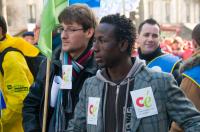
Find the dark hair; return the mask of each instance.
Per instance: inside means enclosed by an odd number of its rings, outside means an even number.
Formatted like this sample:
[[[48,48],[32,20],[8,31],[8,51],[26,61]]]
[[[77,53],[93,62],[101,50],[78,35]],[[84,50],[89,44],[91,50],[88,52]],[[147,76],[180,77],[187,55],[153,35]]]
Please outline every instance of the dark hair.
[[[128,41],[129,46],[127,50],[128,53],[131,54],[132,45],[135,43],[136,35],[136,30],[135,26],[130,19],[127,18],[123,15],[118,14],[114,14],[112,15],[108,15],[104,17],[100,20],[100,23],[106,23],[111,24],[115,26],[115,34],[117,41]]]
[[[144,24],[147,24],[145,23],[152,25],[158,25],[158,26],[160,30],[160,25],[159,24],[155,19],[151,18],[147,19],[140,24],[138,29],[138,33],[139,35],[141,31]]]
[[[2,29],[3,34],[6,34],[7,32],[7,25],[5,20],[3,16],[0,16],[0,26]]]
[[[76,22],[78,24],[82,25],[82,26],[84,30],[85,31],[90,28],[95,28],[97,23],[96,20],[95,16],[91,9],[87,6],[82,4],[74,4],[76,5],[72,5],[67,7],[62,11],[58,17],[59,22],[62,23],[62,22],[66,24],[73,24],[71,23]]]
[[[198,24],[194,27],[194,28],[192,32],[192,39],[194,39],[200,47],[200,23]]]

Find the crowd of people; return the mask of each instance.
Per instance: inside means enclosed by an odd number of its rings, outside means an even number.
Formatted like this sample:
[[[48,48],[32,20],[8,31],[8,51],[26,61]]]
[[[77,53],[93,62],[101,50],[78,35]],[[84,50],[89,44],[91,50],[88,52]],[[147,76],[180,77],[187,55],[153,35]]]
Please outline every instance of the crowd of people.
[[[191,40],[185,40],[178,36],[170,38],[166,38],[161,42],[161,46],[162,50],[168,53],[171,53],[177,56],[178,56],[184,60],[186,60],[190,57],[191,57],[194,52],[195,48],[193,45]]]
[[[192,55],[195,51],[195,47],[193,45],[191,40],[185,40],[179,36],[175,36],[174,38],[173,36],[169,38],[165,38],[161,40],[160,45],[161,48],[163,52],[172,54],[177,56],[184,60],[186,60],[192,56]],[[132,49],[132,56],[137,56],[138,54],[138,44],[136,43]]]
[[[55,35],[55,41],[56,45],[53,51],[53,56],[50,65],[49,82],[45,82],[46,76],[47,62],[46,58],[37,64],[39,67],[37,75],[33,75],[27,60],[25,56],[34,57],[40,54],[38,48],[33,44],[37,44],[35,37],[39,35],[28,32],[24,33],[22,38],[10,36],[7,32],[6,22],[2,16],[0,18],[0,65],[1,63],[0,76],[0,108],[1,112],[0,117],[0,131],[5,132],[39,132],[43,131],[50,132],[150,132],[196,132],[200,131],[200,105],[199,101],[200,91],[200,56],[199,52],[200,42],[200,24],[196,25],[191,34],[192,38],[191,42],[185,42],[179,37],[168,39],[161,41],[161,32],[160,25],[155,19],[151,18],[147,19],[140,23],[138,30],[131,20],[123,15],[117,14],[106,15],[97,23],[95,15],[91,9],[87,6],[82,4],[69,5],[57,16],[60,24],[59,30],[61,34]],[[45,88],[48,83],[48,98],[45,98]],[[2,108],[2,98],[5,104]],[[6,51],[12,46],[12,50]]]

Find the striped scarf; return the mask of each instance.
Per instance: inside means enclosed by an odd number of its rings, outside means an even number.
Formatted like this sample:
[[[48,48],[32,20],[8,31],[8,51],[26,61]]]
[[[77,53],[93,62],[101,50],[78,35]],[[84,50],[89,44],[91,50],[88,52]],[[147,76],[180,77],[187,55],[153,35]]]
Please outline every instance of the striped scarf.
[[[66,104],[65,108],[64,109],[63,102],[63,97],[64,91],[60,89],[59,88],[57,99],[55,110],[56,114],[55,115],[55,132],[60,132],[65,130],[66,125],[66,121],[65,112],[68,113],[72,113],[73,111],[72,105],[71,90],[67,89],[66,91],[67,95],[67,98],[65,98]],[[73,60],[71,56],[68,53],[64,52],[63,55],[63,64],[66,65],[72,65],[72,86],[75,81],[76,81],[79,76],[79,73],[84,69],[84,65],[86,64],[88,59],[92,56],[93,52],[92,50],[86,50],[80,57],[75,60]]]

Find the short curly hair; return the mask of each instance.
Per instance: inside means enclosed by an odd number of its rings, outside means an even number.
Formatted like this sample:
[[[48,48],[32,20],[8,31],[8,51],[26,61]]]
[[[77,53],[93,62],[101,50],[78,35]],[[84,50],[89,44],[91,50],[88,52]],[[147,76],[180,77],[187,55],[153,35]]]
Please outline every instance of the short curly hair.
[[[106,23],[111,24],[115,26],[115,36],[118,42],[119,41],[127,41],[129,45],[127,51],[130,56],[132,48],[132,47],[135,42],[136,38],[136,30],[135,26],[132,21],[131,19],[125,17],[125,15],[115,14],[111,14],[113,15],[108,15],[103,17],[100,21],[100,23]]]

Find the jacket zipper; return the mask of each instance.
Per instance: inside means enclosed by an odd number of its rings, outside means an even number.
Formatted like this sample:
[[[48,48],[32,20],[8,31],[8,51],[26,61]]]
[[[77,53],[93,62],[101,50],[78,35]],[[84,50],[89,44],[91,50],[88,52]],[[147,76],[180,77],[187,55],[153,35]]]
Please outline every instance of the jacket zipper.
[[[119,90],[120,86],[118,85],[117,84],[116,96],[115,105],[116,119],[116,132],[118,132],[118,128],[119,130],[118,125],[118,106],[117,108],[118,104],[118,100]]]

